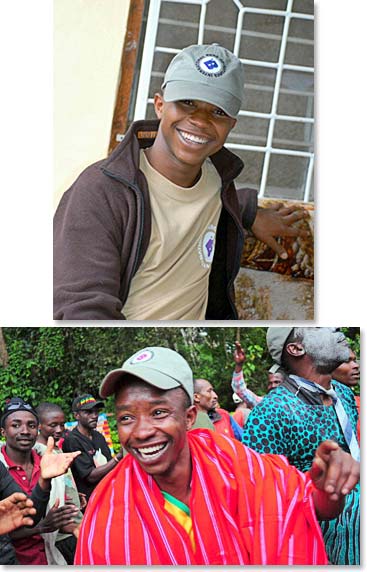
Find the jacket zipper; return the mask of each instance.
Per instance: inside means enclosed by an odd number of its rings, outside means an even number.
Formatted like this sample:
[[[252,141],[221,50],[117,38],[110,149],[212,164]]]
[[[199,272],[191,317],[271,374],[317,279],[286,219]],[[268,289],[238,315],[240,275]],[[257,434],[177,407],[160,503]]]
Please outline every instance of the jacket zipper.
[[[130,189],[134,191],[138,199],[140,198],[141,206],[140,205],[141,217],[141,223],[139,231],[136,255],[134,259],[132,270],[127,286],[128,286],[127,293],[129,292],[132,279],[136,273],[139,254],[141,247],[143,234],[144,224],[144,219],[143,196],[141,191],[139,187],[116,175],[112,173],[106,169],[102,169],[104,173],[114,179],[128,187]],[[127,296],[122,302],[123,304],[126,302]]]
[[[235,305],[231,298],[230,294],[230,290],[234,283],[235,277],[233,272],[227,284],[226,291],[228,300],[233,313],[236,319],[238,319],[238,313]],[[239,227],[238,223],[223,199],[225,190],[227,190],[230,184],[231,183],[227,183],[226,187],[222,186],[222,203],[223,207],[232,219],[232,220],[235,225],[237,229],[239,234],[243,232],[242,227]],[[235,260],[238,261],[240,260],[240,254],[241,252],[239,244],[239,239],[236,242],[236,253]]]

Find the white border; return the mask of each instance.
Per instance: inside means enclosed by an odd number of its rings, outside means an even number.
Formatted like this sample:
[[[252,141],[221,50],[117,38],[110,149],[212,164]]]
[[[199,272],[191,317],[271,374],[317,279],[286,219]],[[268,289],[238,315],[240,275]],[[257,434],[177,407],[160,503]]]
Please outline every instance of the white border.
[[[52,4],[48,2],[29,2],[25,0],[14,0],[1,7],[0,53],[2,60],[1,116],[2,168],[0,211],[0,261],[1,267],[0,320],[3,326],[52,325],[52,125]],[[365,48],[367,5],[357,0],[350,0],[347,7],[343,1],[323,2],[316,2],[317,150],[316,183],[317,190],[316,283],[316,321],[321,324],[364,325],[366,321],[365,298],[363,290],[366,258],[362,245],[366,242],[364,228],[365,224],[366,184],[364,175],[365,157]],[[250,326],[257,322],[245,322]]]

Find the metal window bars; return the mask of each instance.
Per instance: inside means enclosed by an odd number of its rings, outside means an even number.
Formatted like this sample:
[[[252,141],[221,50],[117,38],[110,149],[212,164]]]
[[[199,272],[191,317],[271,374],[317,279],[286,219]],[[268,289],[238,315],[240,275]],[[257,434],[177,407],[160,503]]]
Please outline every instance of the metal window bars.
[[[221,0],[233,3],[238,10],[236,29],[234,31],[234,39],[233,52],[239,57],[242,36],[246,27],[246,18],[251,14],[280,17],[284,20],[280,42],[278,58],[275,62],[241,58],[242,63],[248,66],[264,67],[275,71],[275,81],[272,96],[271,109],[269,113],[241,110],[239,116],[269,120],[265,145],[253,145],[230,142],[225,143],[227,148],[263,153],[264,157],[260,182],[259,197],[264,197],[268,179],[271,155],[283,155],[307,158],[307,164],[303,179],[303,202],[309,202],[313,175],[314,161],[314,153],[298,149],[282,148],[274,146],[274,132],[276,121],[291,122],[299,122],[310,126],[314,125],[314,118],[308,116],[284,115],[277,112],[282,79],[284,71],[302,72],[308,74],[314,74],[314,68],[310,66],[304,66],[285,63],[286,48],[289,37],[289,28],[292,20],[314,20],[313,14],[293,12],[294,0],[287,0],[286,10],[277,10],[243,6],[240,0]],[[134,120],[145,118],[148,104],[153,104],[153,99],[149,98],[149,90],[152,74],[153,60],[155,53],[163,53],[175,55],[181,50],[173,48],[156,45],[160,17],[161,7],[164,2],[201,6],[198,27],[197,43],[202,45],[206,26],[206,18],[208,5],[212,0],[150,0],[141,66],[142,72],[139,79],[134,116]]]

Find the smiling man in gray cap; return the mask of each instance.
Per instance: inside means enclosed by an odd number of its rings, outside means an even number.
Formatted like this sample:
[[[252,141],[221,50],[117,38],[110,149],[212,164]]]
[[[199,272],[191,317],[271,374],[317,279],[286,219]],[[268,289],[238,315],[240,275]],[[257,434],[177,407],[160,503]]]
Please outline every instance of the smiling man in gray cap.
[[[186,360],[174,350],[160,347],[146,347],[128,358],[119,369],[111,371],[101,383],[100,394],[104,399],[114,393],[119,440],[128,454],[96,488],[89,502],[81,527],[74,565],[166,565],[327,564],[324,546],[314,513],[328,517],[335,515],[343,504],[343,497],[356,482],[359,465],[334,443],[326,442],[318,447],[313,467],[307,478],[281,458],[257,455],[234,439],[207,429],[191,429],[196,417],[196,408],[193,404],[193,374]],[[294,543],[294,537],[303,538],[301,543]],[[251,528],[243,524],[250,522]]]
[[[235,319],[237,315],[234,300],[233,283],[239,269],[245,229],[249,230],[283,257],[288,255],[276,240],[276,236],[294,236],[302,232],[291,226],[305,214],[292,208],[257,209],[257,192],[252,189],[235,190],[234,181],[243,168],[242,161],[223,146],[234,126],[243,100],[244,78],[241,61],[227,49],[216,44],[190,46],[177,53],[168,67],[160,92],[154,95],[154,106],[158,121],[139,121],[133,124],[120,144],[107,159],[89,167],[62,198],[55,217],[54,249],[54,319],[127,319],[131,320],[216,319]]]
[[[272,453],[285,455],[292,464],[304,472],[310,469],[316,448],[325,438],[335,442],[355,459],[359,462],[359,448],[356,436],[356,427],[358,417],[353,393],[349,388],[333,379],[333,371],[342,363],[348,360],[350,351],[343,333],[336,328],[325,327],[281,328],[268,328],[267,337],[268,349],[275,363],[279,364],[286,372],[285,380],[262,400],[251,413],[244,429],[243,440],[246,445],[261,453]],[[359,482],[355,489],[346,497],[344,509],[336,519],[320,522],[330,563],[336,565],[359,565]]]

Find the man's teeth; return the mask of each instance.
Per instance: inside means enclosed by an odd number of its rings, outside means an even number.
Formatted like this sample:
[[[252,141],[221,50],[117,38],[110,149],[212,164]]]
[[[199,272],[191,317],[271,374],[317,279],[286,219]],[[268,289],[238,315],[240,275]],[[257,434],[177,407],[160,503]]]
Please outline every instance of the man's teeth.
[[[208,143],[209,140],[200,137],[192,134],[181,131],[180,132],[181,136],[186,140],[188,140],[188,141],[200,144],[204,144]]]
[[[155,446],[140,448],[136,450],[144,457],[145,456],[151,456],[155,454],[156,454],[164,449],[166,445],[166,443],[163,443],[165,444]]]

